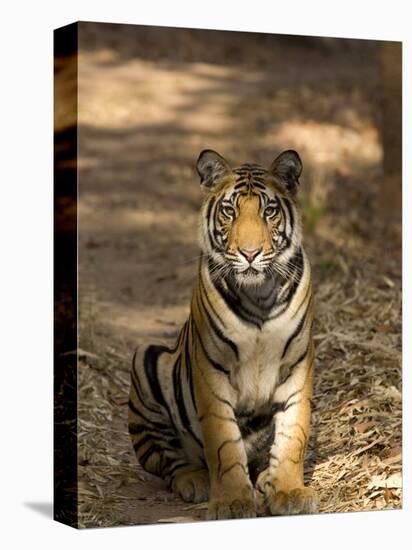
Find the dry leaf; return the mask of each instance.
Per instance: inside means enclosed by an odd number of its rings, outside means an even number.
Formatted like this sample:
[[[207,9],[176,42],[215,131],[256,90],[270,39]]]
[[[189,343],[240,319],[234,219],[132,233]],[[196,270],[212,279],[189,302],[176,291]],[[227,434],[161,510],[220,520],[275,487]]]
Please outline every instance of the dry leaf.
[[[377,422],[373,421],[369,421],[371,422],[360,423],[356,424],[353,426],[356,432],[357,431],[359,433],[363,433],[369,431],[369,430],[377,425]]]
[[[368,486],[368,489],[391,488],[402,488],[402,477],[400,472],[396,472],[385,479],[381,476],[373,476]]]
[[[390,278],[386,276],[382,276],[383,281],[386,283],[389,288],[393,288],[395,285],[395,284]]]
[[[394,446],[382,461],[385,465],[389,465],[397,463],[402,461],[402,450],[400,446],[396,446],[395,448]]]
[[[402,395],[400,391],[394,386],[393,385],[389,387],[388,387],[385,392],[385,396],[396,401],[401,401],[402,399]]]
[[[374,327],[374,329],[376,332],[385,333],[391,333],[393,330],[391,326],[386,324],[379,324]]]

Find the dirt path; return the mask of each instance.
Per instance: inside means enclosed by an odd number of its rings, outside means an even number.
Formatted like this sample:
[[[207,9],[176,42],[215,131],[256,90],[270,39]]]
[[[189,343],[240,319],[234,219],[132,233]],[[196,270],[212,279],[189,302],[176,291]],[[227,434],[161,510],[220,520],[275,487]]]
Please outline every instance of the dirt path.
[[[82,47],[79,62],[79,131],[80,325],[80,458],[80,523],[83,527],[202,519],[205,507],[187,506],[165,490],[161,482],[143,472],[135,462],[126,427],[130,359],[137,342],[149,338],[173,339],[187,314],[197,255],[197,217],[201,196],[194,164],[200,150],[209,146],[235,162],[252,161],[267,165],[281,149],[296,148],[305,162],[301,196],[307,246],[314,268],[317,305],[316,339],[318,349],[314,397],[313,432],[307,460],[307,478],[320,492],[323,512],[400,507],[401,431],[400,362],[401,256],[398,225],[385,229],[374,207],[382,175],[382,153],[377,130],[379,119],[379,73],[373,50],[365,47],[362,56],[353,44],[343,49],[286,42],[269,50],[265,43],[246,49],[238,39],[222,63],[189,33],[168,57],[168,37],[163,46],[143,33],[137,40],[134,31],[91,26],[81,34]],[[142,58],[143,47],[152,53]]]

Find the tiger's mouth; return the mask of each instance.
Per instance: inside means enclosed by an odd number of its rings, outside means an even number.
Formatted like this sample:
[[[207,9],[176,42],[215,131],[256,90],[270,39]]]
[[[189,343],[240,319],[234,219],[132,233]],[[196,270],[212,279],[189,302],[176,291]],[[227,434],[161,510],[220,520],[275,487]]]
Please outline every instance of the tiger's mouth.
[[[256,267],[250,266],[249,267],[241,272],[242,274],[246,275],[261,274],[262,272],[255,268]]]
[[[268,278],[268,273],[266,269],[262,268],[258,268],[252,265],[248,266],[248,267],[241,270],[235,269],[234,271],[234,275],[239,284],[246,285],[258,285],[264,282]]]

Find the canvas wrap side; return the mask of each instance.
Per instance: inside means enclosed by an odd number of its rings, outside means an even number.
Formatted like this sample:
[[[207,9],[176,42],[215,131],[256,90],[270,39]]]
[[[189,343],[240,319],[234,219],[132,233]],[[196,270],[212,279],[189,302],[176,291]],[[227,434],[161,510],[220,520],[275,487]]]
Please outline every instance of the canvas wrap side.
[[[78,511],[77,488],[78,479],[77,452],[77,319],[77,167],[77,125],[78,23],[54,30],[54,519],[73,527],[78,527]]]

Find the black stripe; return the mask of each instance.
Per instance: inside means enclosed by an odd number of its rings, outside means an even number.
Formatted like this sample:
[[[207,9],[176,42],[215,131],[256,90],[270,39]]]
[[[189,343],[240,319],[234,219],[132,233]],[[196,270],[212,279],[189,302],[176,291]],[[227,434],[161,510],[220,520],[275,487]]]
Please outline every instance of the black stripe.
[[[133,436],[138,435],[146,431],[151,439],[159,438],[159,436],[163,437],[169,435],[173,437],[164,439],[165,443],[169,446],[175,449],[181,448],[181,444],[179,439],[169,432],[168,434],[160,433],[157,431],[152,429],[145,425],[141,424],[129,424],[129,433]],[[141,447],[143,444],[141,439],[138,443]]]
[[[220,471],[222,466],[222,462],[220,454],[225,446],[231,443],[236,444],[236,445],[241,442],[242,438],[240,435],[238,438],[234,439],[227,439],[219,446],[217,450],[218,464],[218,477],[220,477]]]
[[[287,264],[288,270],[292,269],[292,281],[285,297],[281,299],[279,303],[289,303],[292,299],[302,279],[304,271],[304,262],[302,250],[300,246],[295,253],[290,259]]]
[[[181,344],[181,343],[187,332],[188,320],[186,320],[179,334],[179,335],[176,346],[175,347],[173,351],[173,353],[177,351],[177,349]]]
[[[288,309],[289,305],[288,303],[284,303],[282,300],[279,304],[280,307],[279,308],[276,313],[268,318],[268,320],[273,320],[279,317]]]
[[[192,437],[201,448],[203,446],[200,440],[192,430],[190,421],[186,410],[182,388],[181,379],[181,357],[180,355],[173,368],[173,384],[175,399],[177,406],[181,422],[186,431],[189,432]]]
[[[291,231],[289,235],[286,233],[287,227],[287,223],[288,219],[285,210],[284,203],[287,204],[285,199],[284,201],[279,201],[279,207],[282,213],[283,220],[284,222],[284,226],[283,230],[278,232],[281,238],[282,236],[282,240],[280,244],[280,251],[283,252],[288,249],[291,243],[291,236],[293,232],[294,227],[292,223],[293,221],[293,217],[290,221],[290,225]]]
[[[173,437],[175,438],[167,439],[167,445],[171,446],[174,449],[181,449],[181,443],[178,437]]]
[[[213,223],[211,223],[212,213],[212,209],[216,202],[216,197],[212,196],[208,205],[206,215],[206,227],[209,240],[211,247],[220,250],[221,248],[215,236],[218,234],[216,227],[216,221],[217,220],[213,219]],[[218,209],[215,207],[215,216]],[[212,229],[210,228],[212,224]]]
[[[284,406],[283,411],[284,412],[286,412],[289,408],[298,404],[303,400],[301,399],[299,399],[299,400],[288,403]]]
[[[139,459],[139,461],[142,467],[145,467],[145,464],[151,456],[153,454],[156,452],[160,454],[162,450],[160,446],[154,443],[154,444],[147,449]]]
[[[169,419],[172,428],[176,431],[176,428],[174,424],[172,415],[170,410],[163,395],[157,374],[157,367],[159,356],[165,352],[170,353],[170,349],[165,346],[161,345],[152,345],[147,348],[144,359],[144,368],[152,394],[155,400],[166,409]]]
[[[128,406],[132,411],[135,414],[143,417],[140,412],[131,400],[132,399],[129,399]]]
[[[132,370],[131,379],[132,385],[139,400],[146,410],[158,415],[161,414],[159,410],[154,409],[148,405],[147,400],[144,400],[137,382],[137,377],[134,367]]]
[[[211,417],[213,417],[222,420],[233,422],[237,423],[236,418],[223,416],[215,413],[209,412],[199,416],[199,422],[201,422]]]
[[[303,299],[296,310],[292,317],[293,319],[298,314],[302,306],[305,302],[307,298],[311,291],[311,285],[309,282],[307,290]]]
[[[225,288],[222,284],[221,280],[216,280],[212,279],[212,282],[217,290],[224,300],[226,304],[233,313],[242,320],[255,325],[260,329],[264,322],[262,318],[254,315],[241,305],[240,300],[238,296],[232,292],[228,286]]]
[[[198,369],[198,371],[202,376],[206,385],[207,385],[210,392],[217,400],[226,405],[233,411],[233,407],[231,403],[226,399],[218,395],[210,385],[205,377],[204,373],[203,373],[202,369]],[[196,347],[195,350],[195,356],[196,358],[198,352],[197,347],[197,338],[194,337],[193,340]],[[193,320],[193,325],[195,325],[194,321]],[[194,326],[194,327],[196,331],[196,327]]]
[[[281,385],[285,384],[287,380],[291,377],[293,373],[295,368],[304,360],[307,355],[309,350],[310,344],[308,344],[308,345],[303,353],[288,369],[288,373],[285,378],[282,379],[279,383],[276,389],[278,389]]]
[[[167,347],[160,345],[150,345],[147,349],[144,358],[144,367],[146,376],[152,393],[155,400],[167,409],[168,409],[166,402],[164,398],[158,378],[157,373],[157,364],[159,356],[164,352],[170,351]]]
[[[239,360],[239,353],[236,344],[227,337],[225,335],[221,330],[216,324],[210,314],[203,300],[200,292],[199,291],[200,304],[203,308],[206,314],[209,323],[212,330],[217,336],[220,340],[226,344],[231,348],[235,355],[237,360]]]
[[[193,320],[193,324],[196,334],[196,335],[199,341],[203,352],[205,356],[211,365],[217,370],[223,373],[228,376],[230,375],[230,371],[226,369],[221,365],[217,363],[211,358],[206,349],[203,342],[198,329],[195,322]]]
[[[300,321],[294,331],[290,336],[285,345],[281,358],[282,359],[284,358],[290,345],[295,338],[299,335],[303,328],[307,315],[309,307],[308,306]]]
[[[178,408],[179,414],[183,425],[185,428],[188,421],[186,410],[182,401],[182,393],[180,376],[181,372],[181,355],[179,355],[174,364],[172,374],[173,389],[175,398],[175,402]]]
[[[298,394],[303,392],[303,387],[299,389],[290,394],[289,396],[285,401],[276,403],[278,409],[276,413],[281,412],[283,413],[287,411],[287,409],[301,402],[303,400],[301,399],[296,400],[298,401],[293,401],[290,403],[288,402],[292,399]]]
[[[283,198],[283,201],[287,208],[290,220],[291,232],[292,233],[293,233],[295,222],[295,220],[293,210],[291,203],[287,198]]]
[[[133,444],[133,447],[136,453],[138,452],[138,451],[144,444],[150,442],[148,441],[153,441],[153,437],[151,434],[147,434]]]
[[[259,181],[256,177],[253,180],[253,187],[255,187],[262,190],[266,190],[266,187],[263,182],[264,180]]]
[[[167,467],[167,470],[165,467],[164,473],[168,476],[172,476],[173,478],[173,474],[179,469],[188,466],[187,461],[179,458],[178,457],[175,461],[171,462],[170,463]]]
[[[221,318],[216,311],[216,310],[211,302],[205,287],[204,284],[202,271],[200,263],[199,265],[199,270],[198,274],[200,282],[200,286],[208,304],[214,315],[219,321],[222,326],[225,327],[225,324]]]
[[[290,394],[284,403],[283,407],[283,411],[287,409],[289,405],[289,401],[297,395],[303,392],[304,387],[303,387],[296,390]]]
[[[243,181],[241,181],[234,186],[234,190],[237,190],[245,186],[245,182]]]
[[[281,402],[276,402],[275,404],[277,407],[276,415],[279,412],[285,412],[289,407],[289,401],[295,397],[297,395],[303,391],[304,387],[304,386],[296,390],[289,395],[285,401]],[[294,402],[291,404],[295,404],[298,402]]]
[[[172,427],[170,425],[161,423],[157,421],[154,421],[143,414],[135,405],[130,399],[128,405],[132,412],[143,419],[148,425],[149,430],[151,425],[157,430],[163,433],[166,432],[173,435]]]
[[[277,294],[275,290],[278,280],[274,279],[270,281],[274,285],[273,296],[270,302],[266,304],[261,300],[259,293],[255,296],[242,289],[238,289],[235,282],[232,282],[230,276],[225,278],[217,279],[210,277],[215,288],[223,298],[226,304],[233,313],[242,320],[254,325],[261,329],[264,323],[268,320],[270,312],[276,302],[276,298]],[[253,289],[249,292],[253,292],[257,289]]]
[[[215,202],[216,198],[217,197],[212,196],[211,197],[208,203],[207,207],[206,216],[206,220],[208,224],[210,220],[210,218],[211,210]]]
[[[186,337],[184,351],[185,349],[185,364],[188,382],[191,396],[192,402],[195,412],[197,412],[197,407],[195,395],[194,390],[193,380],[192,365],[190,360],[189,347],[188,342],[189,344],[189,338],[192,339],[193,337],[192,321],[192,317],[190,317],[190,325],[189,329],[190,331]]]
[[[248,475],[248,473],[245,467],[241,462],[237,461],[236,461],[220,473],[219,478],[221,480],[225,474],[229,472],[235,468],[235,467],[239,467],[243,470],[244,474]]]
[[[145,431],[147,431],[147,427],[145,425],[141,424],[129,424],[128,429],[130,435],[137,435]]]

